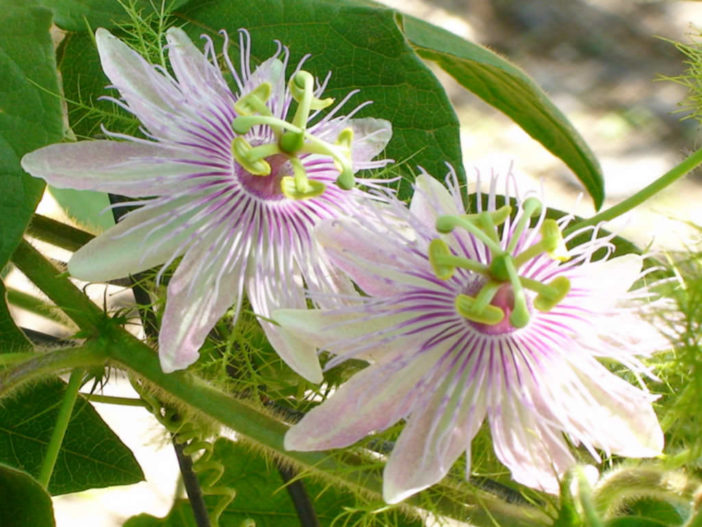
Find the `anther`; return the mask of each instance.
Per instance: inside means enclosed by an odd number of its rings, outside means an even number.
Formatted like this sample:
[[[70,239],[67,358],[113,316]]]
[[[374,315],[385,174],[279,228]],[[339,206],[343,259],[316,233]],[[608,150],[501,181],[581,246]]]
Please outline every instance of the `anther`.
[[[272,115],[270,110],[266,104],[270,96],[272,88],[269,82],[264,82],[253,90],[240,98],[238,100],[234,105],[234,109],[239,116],[247,116],[255,114],[268,115]]]
[[[454,303],[455,307],[459,314],[471,321],[487,325],[496,325],[504,319],[504,314],[503,310],[495,306],[489,304],[480,309],[476,309],[476,299],[464,294],[457,295]]]
[[[289,159],[293,169],[293,177],[287,176],[281,178],[281,191],[286,197],[297,200],[310,198],[319,196],[323,194],[326,188],[324,183],[314,180],[309,179],[303,165],[298,158],[293,157]]]
[[[271,172],[271,166],[263,159],[249,159],[253,148],[242,136],[236,136],[232,142],[231,149],[236,161],[250,173],[253,175],[262,176],[268,176]]]

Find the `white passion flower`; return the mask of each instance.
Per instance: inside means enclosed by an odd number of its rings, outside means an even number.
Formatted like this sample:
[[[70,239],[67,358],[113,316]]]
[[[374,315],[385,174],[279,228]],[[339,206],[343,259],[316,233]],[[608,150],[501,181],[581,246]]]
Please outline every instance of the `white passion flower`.
[[[323,310],[280,310],[273,313],[274,320],[302,340],[335,354],[328,368],[355,357],[371,362],[287,431],[284,447],[290,450],[320,450],[348,446],[372,432],[383,430],[404,418],[405,425],[388,458],[384,473],[384,499],[396,503],[442,479],[462,452],[466,452],[470,474],[471,442],[485,420],[489,426],[496,455],[519,483],[557,494],[560,476],[576,462],[568,445],[581,445],[599,460],[598,450],[633,457],[657,456],[663,448],[663,435],[651,405],[655,397],[617,377],[596,359],[613,359],[641,373],[646,371],[635,356],[654,352],[663,339],[637,312],[631,297],[651,294],[645,289],[628,292],[642,273],[642,258],[632,255],[594,261],[593,253],[611,250],[609,242],[592,234],[589,241],[566,252],[561,232],[570,218],[548,220],[538,199],[516,200],[516,216],[508,205],[497,209],[494,179],[487,207],[467,215],[455,177],[447,179],[450,192],[432,177],[419,175],[405,223],[388,221],[383,229],[363,220],[333,220],[318,226],[318,236],[334,262],[346,271],[368,296],[356,298],[355,305]],[[404,216],[399,204],[395,216]]]
[[[357,214],[368,193],[354,187],[354,172],[383,166],[389,161],[373,161],[391,138],[391,124],[384,120],[351,118],[366,102],[344,116],[339,111],[355,91],[324,114],[334,99],[319,99],[327,82],[318,82],[298,65],[286,84],[288,49],[280,46],[276,54],[251,71],[249,33],[241,32],[241,66],[238,72],[229,59],[226,33],[223,57],[235,85],[232,92],[219,69],[212,41],[207,38],[203,54],[180,28],[167,31],[168,55],[173,74],[147,61],[104,29],[97,29],[96,40],[103,69],[122,99],[111,99],[141,120],[144,138],[106,132],[111,139],[52,145],[26,155],[21,162],[25,171],[55,186],[103,191],[141,199],[131,202],[142,206],[126,215],[122,221],[77,251],[68,264],[71,275],[89,281],[107,281],[182,258],[168,286],[166,306],[159,338],[159,355],[164,372],[185,368],[198,359],[198,350],[217,320],[233,305],[236,319],[245,291],[255,312],[266,318],[274,308],[305,308],[305,285],[311,292],[346,293],[353,290],[349,280],[332,267],[310,232],[320,220]],[[287,344],[294,336],[282,336],[274,325],[264,320],[261,324],[283,359],[296,371],[312,381],[321,381],[321,370],[313,347],[295,356]]]

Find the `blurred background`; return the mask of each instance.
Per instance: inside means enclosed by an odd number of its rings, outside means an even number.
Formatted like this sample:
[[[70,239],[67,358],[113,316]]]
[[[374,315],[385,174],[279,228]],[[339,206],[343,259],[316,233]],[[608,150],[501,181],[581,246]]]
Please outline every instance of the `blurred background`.
[[[690,42],[696,23],[702,25],[702,2],[612,0],[382,0],[388,6],[422,18],[477,43],[483,44],[518,64],[538,82],[581,133],[604,167],[608,206],[632,194],[681,161],[689,153],[701,144],[696,120],[680,121],[679,104],[685,97],[685,88],[659,78],[682,74],[684,56],[667,39]],[[461,134],[464,160],[471,187],[477,170],[485,179],[493,172],[504,173],[511,168],[519,176],[520,188],[542,188],[548,205],[589,217],[594,212],[588,197],[578,200],[581,189],[568,169],[511,121],[436,70],[454,104],[462,126]],[[140,484],[56,497],[55,501],[57,527],[117,527],[132,515],[142,512],[165,516],[177,491],[177,465],[174,453],[161,428],[145,410],[96,404],[98,410],[136,455],[148,479]],[[696,242],[697,231],[688,222],[702,224],[702,179],[692,173],[649,203],[615,223],[615,229],[639,243],[664,250]],[[130,395],[129,383],[113,377],[105,392],[112,395]],[[42,212],[56,214],[50,202],[42,203]]]
[[[698,124],[694,119],[680,120],[686,114],[678,110],[687,90],[665,78],[682,74],[684,57],[669,40],[691,42],[693,34],[700,34],[694,25],[702,25],[702,2],[605,0],[381,0],[389,6],[424,19],[503,55],[531,75],[575,126],[600,160],[605,177],[606,207],[630,195],[664,173],[701,145]],[[518,126],[466,90],[437,68],[436,73],[447,88],[460,120],[464,162],[469,179],[476,169],[488,177],[491,170],[505,172],[512,162],[520,181],[530,180],[532,188],[543,185],[548,205],[589,217],[594,211],[587,196],[575,207],[581,188],[567,167],[527,135]],[[700,178],[690,175],[644,206],[614,224],[615,229],[646,247],[651,241],[658,248],[679,247],[697,233],[684,222],[702,223]]]

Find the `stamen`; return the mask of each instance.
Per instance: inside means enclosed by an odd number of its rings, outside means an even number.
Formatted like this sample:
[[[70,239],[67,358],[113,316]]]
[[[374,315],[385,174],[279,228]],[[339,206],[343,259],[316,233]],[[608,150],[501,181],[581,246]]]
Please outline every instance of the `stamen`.
[[[264,82],[253,90],[240,98],[234,105],[234,109],[239,116],[247,116],[255,114],[259,114],[268,116],[272,116],[272,112],[268,107],[266,103],[270,96],[272,90],[271,83]]]
[[[510,241],[506,250],[511,254],[514,250],[514,249],[530,219],[541,213],[542,204],[538,199],[532,197],[525,200],[522,204],[522,210],[523,212],[513,232],[512,233]]]
[[[303,166],[299,159],[292,156],[289,160],[293,168],[293,177],[286,176],[281,179],[281,190],[284,195],[291,199],[305,199],[315,197],[322,195],[326,188],[324,183],[314,180],[309,179]]]
[[[251,159],[250,154],[254,149],[241,135],[234,138],[231,145],[232,152],[237,162],[253,175],[262,176],[268,176],[271,172],[271,167],[264,159]]]
[[[552,258],[560,261],[564,261],[568,259],[567,249],[558,225],[556,221],[552,219],[545,219],[541,227],[541,240],[537,243],[526,249],[521,253],[514,257],[515,263],[518,269],[524,263],[544,252],[548,253]]]
[[[488,288],[489,283],[480,290],[478,297],[474,298],[464,294],[457,295],[454,304],[457,311],[463,316],[471,321],[487,325],[496,325],[504,319],[504,311],[498,307],[489,304],[499,288],[500,284],[495,283],[494,292],[492,287]],[[480,296],[484,294],[487,299],[487,302]]]
[[[541,225],[541,240],[515,256],[511,256],[530,219],[542,213],[542,206],[538,199],[530,198],[523,202],[520,218],[512,232],[506,250],[501,249],[499,233],[497,227],[505,222],[511,212],[511,207],[506,205],[495,211],[459,216],[447,215],[439,217],[436,222],[436,231],[446,234],[451,232],[457,227],[462,227],[485,244],[491,253],[490,264],[486,265],[466,258],[454,255],[444,240],[438,238],[431,241],[428,250],[429,261],[437,278],[444,280],[450,279],[458,266],[486,276],[487,280],[475,298],[462,293],[456,296],[455,305],[458,312],[469,320],[488,325],[496,325],[504,319],[505,312],[491,303],[501,286],[509,284],[512,301],[512,309],[508,320],[513,328],[523,328],[531,319],[524,288],[537,292],[534,302],[535,308],[541,311],[549,311],[565,298],[570,290],[570,281],[565,277],[559,276],[547,284],[519,275],[517,269],[526,262],[544,253],[556,259],[567,259],[567,251],[558,223],[554,220],[546,218]]]
[[[440,280],[449,280],[457,267],[464,268],[480,273],[486,273],[487,267],[481,263],[451,254],[448,246],[444,240],[437,238],[430,242],[428,251],[429,259],[435,274]]]
[[[301,70],[293,75],[289,82],[289,90],[298,105],[291,123],[274,116],[266,104],[271,95],[272,87],[266,81],[241,98],[235,103],[234,108],[238,115],[232,122],[232,128],[235,133],[241,135],[248,133],[255,126],[269,126],[276,136],[275,142],[258,145],[254,147],[241,137],[237,137],[232,143],[232,152],[237,162],[253,175],[269,176],[272,170],[265,158],[278,154],[285,154],[293,167],[294,175],[281,178],[281,189],[284,195],[292,199],[302,199],[321,195],[326,187],[324,184],[309,179],[298,156],[302,154],[318,154],[331,157],[335,167],[339,172],[336,182],[342,190],[351,190],[355,184],[351,153],[353,138],[353,130],[349,127],[340,132],[334,144],[320,139],[309,133],[306,129],[311,110],[321,110],[333,104],[334,99],[330,98],[320,99],[315,96],[314,77],[308,72]]]
[[[436,230],[441,233],[446,234],[452,232],[455,228],[459,226],[467,230],[481,240],[489,249],[495,253],[499,253],[502,251],[498,243],[497,243],[489,236],[482,231],[482,229],[473,223],[473,218],[467,215],[459,216],[444,215],[439,217],[436,222]]]

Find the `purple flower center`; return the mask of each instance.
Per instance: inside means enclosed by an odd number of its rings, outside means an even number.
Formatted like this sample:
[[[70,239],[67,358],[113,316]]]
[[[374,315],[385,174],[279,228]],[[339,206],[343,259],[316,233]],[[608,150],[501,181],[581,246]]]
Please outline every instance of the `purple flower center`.
[[[491,305],[503,310],[504,316],[501,321],[495,324],[486,324],[466,319],[466,321],[471,327],[484,334],[491,335],[498,335],[511,333],[519,329],[512,324],[510,320],[510,316],[514,308],[514,295],[511,283],[505,283],[500,287],[490,303]],[[485,281],[483,280],[477,280],[468,287],[465,293],[469,295],[474,295],[479,291]],[[533,310],[527,296],[527,306],[530,313]]]
[[[237,163],[234,164],[237,178],[244,189],[250,194],[262,200],[277,201],[286,198],[281,189],[281,181],[283,177],[293,175],[292,166],[287,156],[283,154],[276,154],[265,158],[271,168],[270,174],[266,176],[256,175],[252,174]]]

